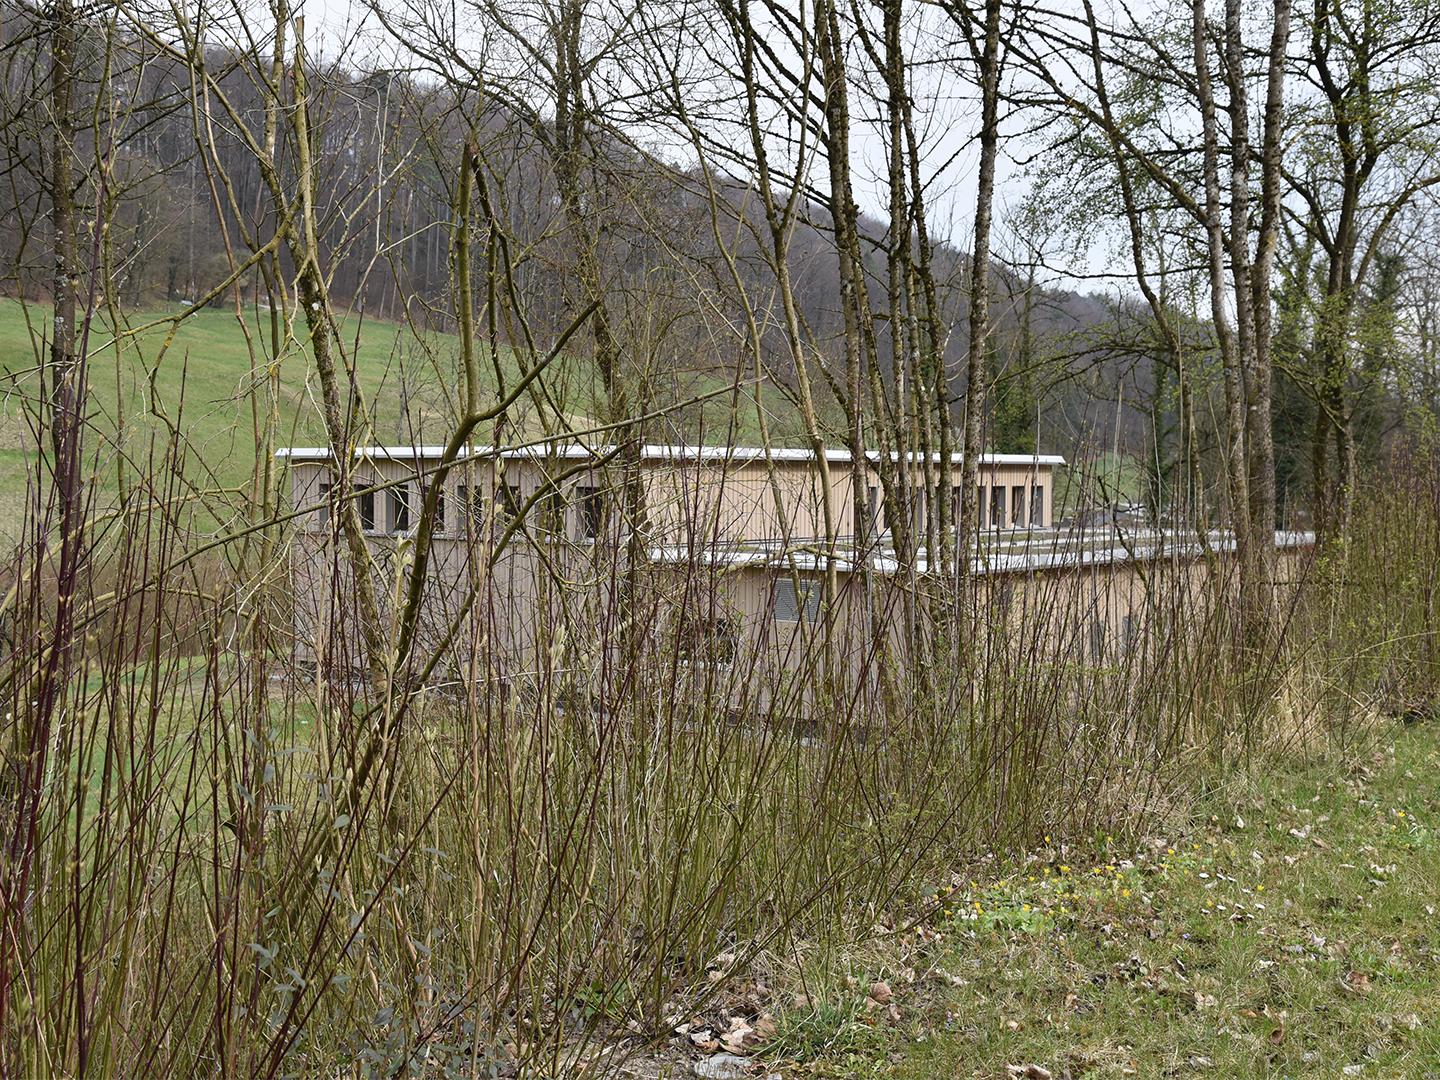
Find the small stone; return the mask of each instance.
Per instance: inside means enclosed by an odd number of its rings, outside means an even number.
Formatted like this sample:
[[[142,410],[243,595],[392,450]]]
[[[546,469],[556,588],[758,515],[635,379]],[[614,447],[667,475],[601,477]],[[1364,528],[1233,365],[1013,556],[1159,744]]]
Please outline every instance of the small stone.
[[[747,1059],[730,1053],[721,1053],[691,1064],[691,1074],[704,1080],[740,1080],[747,1075]]]

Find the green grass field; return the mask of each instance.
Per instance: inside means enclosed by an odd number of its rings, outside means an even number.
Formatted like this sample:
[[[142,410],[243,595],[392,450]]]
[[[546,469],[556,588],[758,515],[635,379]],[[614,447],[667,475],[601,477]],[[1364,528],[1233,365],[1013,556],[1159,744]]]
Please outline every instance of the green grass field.
[[[88,354],[88,463],[98,479],[101,503],[118,488],[121,476],[144,476],[151,454],[163,454],[171,426],[183,436],[187,471],[202,488],[236,488],[248,482],[256,461],[257,428],[264,423],[269,372],[257,345],[258,372],[234,312],[202,311],[183,322],[169,351],[160,356],[166,325],[116,342],[108,327],[93,327]],[[6,300],[0,302],[0,367],[6,376],[3,412],[0,416],[0,449],[5,467],[0,498],[17,501],[37,474],[39,464],[34,424],[41,389],[36,359],[49,314],[45,308]],[[392,437],[402,427],[398,402],[408,395],[411,416],[438,435],[444,402],[432,359],[396,326],[374,323],[365,327],[355,351],[358,382],[374,406],[375,422],[387,426]],[[315,443],[321,434],[318,394],[306,354],[294,347],[276,367],[281,442]],[[164,312],[135,313],[131,325],[152,321]],[[249,327],[256,336],[265,329],[256,322]]]
[[[1140,503],[1144,501],[1148,479],[1142,462],[1128,455],[1104,451],[1089,459],[1069,461],[1068,467],[1058,472],[1054,497],[1054,513],[1057,520],[1085,508],[1094,508],[1125,503]]]
[[[249,315],[248,329],[256,344],[253,361],[243,325],[233,309],[200,311],[182,323],[170,348],[161,356],[168,323],[139,334],[122,334],[118,347],[110,328],[97,321],[89,339],[89,460],[97,478],[101,505],[119,489],[122,476],[147,476],[152,455],[162,455],[172,427],[183,436],[186,475],[201,489],[239,488],[248,482],[256,465],[257,432],[263,425],[271,371],[260,343],[270,332],[268,316]],[[356,379],[366,401],[374,439],[383,443],[444,442],[458,412],[458,339],[443,333],[418,333],[403,324],[351,316],[344,329]],[[34,430],[41,389],[37,366],[49,320],[48,307],[0,298],[0,518],[18,523],[26,490],[42,472]],[[728,432],[732,402],[725,375],[676,369],[650,377],[646,393],[656,409],[712,393],[705,405],[683,409],[653,425],[656,439],[721,438]],[[319,409],[320,391],[307,349],[293,339],[274,370],[280,445],[312,445],[325,442]],[[544,410],[556,429],[586,430],[603,411],[598,379],[589,363],[562,358],[546,372]],[[511,411],[505,440],[538,437],[543,431],[538,409],[526,396]],[[797,422],[782,396],[770,389],[763,394],[774,438],[795,439]],[[759,436],[753,397],[743,397],[735,417],[738,442]],[[126,316],[131,330],[173,313],[154,308]],[[516,356],[504,353],[500,373],[509,385],[519,375]],[[483,370],[492,396],[499,381],[488,360]]]
[[[960,882],[918,929],[862,949],[840,970],[812,976],[811,1004],[784,1010],[768,1056],[786,1077],[1367,1077],[1440,1077],[1440,730],[1432,723],[1398,731],[1393,742],[1347,769],[1333,760],[1244,781],[1208,801],[1188,825],[1122,849],[1099,838],[1089,850],[1046,848],[1008,870]],[[894,1013],[866,1001],[876,980],[893,989]]]

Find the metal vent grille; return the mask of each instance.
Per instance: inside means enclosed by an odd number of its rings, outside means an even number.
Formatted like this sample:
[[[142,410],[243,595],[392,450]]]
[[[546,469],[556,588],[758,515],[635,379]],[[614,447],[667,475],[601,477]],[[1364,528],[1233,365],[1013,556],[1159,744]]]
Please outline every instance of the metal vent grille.
[[[798,584],[794,578],[783,578],[775,581],[774,596],[774,617],[777,621],[814,623],[818,617],[821,591],[818,582],[801,578]]]

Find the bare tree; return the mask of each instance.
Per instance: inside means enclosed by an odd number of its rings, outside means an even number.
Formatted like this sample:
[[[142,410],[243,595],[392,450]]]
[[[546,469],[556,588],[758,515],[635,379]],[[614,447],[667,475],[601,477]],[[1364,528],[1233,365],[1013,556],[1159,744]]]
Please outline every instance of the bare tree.
[[[1270,427],[1271,343],[1271,296],[1283,190],[1281,159],[1290,21],[1289,0],[1277,0],[1264,22],[1265,47],[1249,46],[1241,5],[1226,2],[1223,29],[1213,25],[1204,2],[1189,4],[1189,55],[1177,53],[1157,22],[1123,18],[1115,28],[1102,27],[1090,11],[1081,34],[1069,34],[1064,15],[1043,26],[1034,20],[1024,61],[1028,76],[1050,93],[1050,105],[1097,132],[1123,173],[1121,202],[1135,268],[1141,211],[1147,206],[1123,191],[1141,177],[1151,200],[1160,197],[1193,228],[1203,260],[1215,349],[1221,361],[1229,521],[1237,544],[1246,640],[1261,641],[1269,634],[1273,607],[1275,501],[1273,440]],[[1111,71],[1127,84],[1139,78],[1158,79],[1165,92],[1160,105],[1175,122],[1184,114],[1194,139],[1178,155],[1169,151],[1170,139],[1156,126],[1135,124],[1112,109]],[[1255,83],[1263,89],[1263,106],[1258,140],[1250,130],[1250,97]],[[1217,101],[1215,67],[1218,57],[1224,100]],[[1083,69],[1070,61],[1076,54],[1087,57]],[[1252,163],[1259,161],[1259,185],[1252,179]]]

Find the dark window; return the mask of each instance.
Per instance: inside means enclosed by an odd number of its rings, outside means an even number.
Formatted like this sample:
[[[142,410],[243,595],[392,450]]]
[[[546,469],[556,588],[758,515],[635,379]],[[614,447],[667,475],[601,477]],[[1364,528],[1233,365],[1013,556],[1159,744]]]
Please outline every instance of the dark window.
[[[1128,613],[1123,617],[1120,645],[1123,653],[1128,655],[1135,650],[1140,641],[1140,617],[1133,613]]]
[[[1044,487],[1036,484],[1031,490],[1030,524],[1032,528],[1045,528],[1044,499]]]
[[[444,532],[446,520],[446,503],[443,485],[437,486],[432,485],[425,488],[427,500],[432,489],[435,494],[435,504],[432,528],[434,532]]]
[[[774,591],[774,617],[777,621],[814,623],[818,618],[821,593],[820,583],[813,579],[800,578],[798,582],[792,576],[776,580]]]
[[[1011,502],[1012,524],[1018,527],[1023,527],[1025,523],[1024,517],[1025,501],[1024,497],[1025,489],[1023,485],[1014,485],[1011,490]]]
[[[912,542],[919,544],[923,539],[927,530],[926,499],[926,491],[922,488],[914,488],[911,494],[910,520],[912,537]]]
[[[599,487],[589,486],[579,486],[577,490],[577,509],[579,538],[583,540],[597,540],[603,531],[605,503],[603,491]]]
[[[457,485],[457,496],[459,521],[468,521],[471,528],[478,531],[483,525],[484,519],[484,502],[481,488],[465,485]]]
[[[1004,528],[1006,520],[1006,491],[1004,485],[996,485],[991,488],[990,517],[990,523],[993,528]]]
[[[866,488],[865,498],[857,502],[854,509],[854,534],[856,538],[862,538],[868,536],[878,518],[878,509],[879,495],[877,487],[870,486]]]
[[[376,531],[376,493],[372,490],[357,490],[356,497],[359,516],[362,530],[367,531]]]
[[[518,516],[522,505],[521,490],[518,484],[505,483],[500,485],[497,490],[497,511],[512,519]]]
[[[389,511],[389,532],[396,533],[408,531],[411,526],[411,492],[409,484],[403,483],[391,488],[388,493]]]
[[[981,528],[985,527],[986,519],[985,486],[981,485],[977,487],[976,498],[976,505],[977,525]]]
[[[730,665],[738,653],[739,641],[739,628],[733,620],[723,617],[695,616],[684,616],[680,622],[677,635],[678,658],[687,663],[706,662],[717,665]]]
[[[543,530],[557,533],[561,531],[564,523],[565,500],[563,491],[552,483],[543,493],[538,502],[538,517],[539,527]]]
[[[1101,662],[1105,656],[1107,629],[1102,617],[1098,614],[1090,621],[1089,632],[1090,639],[1089,644],[1091,661],[1097,663]]]

